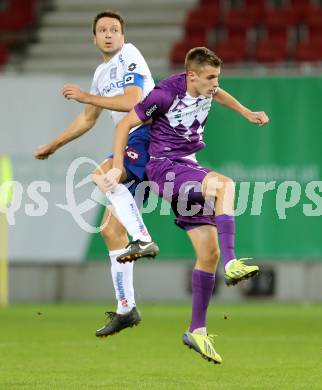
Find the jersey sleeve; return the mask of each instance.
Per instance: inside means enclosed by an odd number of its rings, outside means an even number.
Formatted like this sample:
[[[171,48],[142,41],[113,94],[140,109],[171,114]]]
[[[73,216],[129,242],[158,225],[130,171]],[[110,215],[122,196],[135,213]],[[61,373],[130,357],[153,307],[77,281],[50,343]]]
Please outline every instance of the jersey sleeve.
[[[134,108],[136,113],[142,122],[144,122],[152,118],[154,119],[159,116],[165,114],[170,106],[173,100],[172,94],[167,93],[169,92],[159,87],[155,87],[145,98],[142,102],[138,103]]]
[[[123,80],[124,89],[130,86],[137,86],[143,89],[144,82],[144,78],[141,74],[135,73],[128,73],[124,75]]]
[[[137,86],[143,89],[144,79],[151,76],[150,71],[146,62],[139,50],[135,46],[131,44],[127,44],[126,49],[123,54],[123,60],[124,78],[123,76],[124,88],[131,86]]]

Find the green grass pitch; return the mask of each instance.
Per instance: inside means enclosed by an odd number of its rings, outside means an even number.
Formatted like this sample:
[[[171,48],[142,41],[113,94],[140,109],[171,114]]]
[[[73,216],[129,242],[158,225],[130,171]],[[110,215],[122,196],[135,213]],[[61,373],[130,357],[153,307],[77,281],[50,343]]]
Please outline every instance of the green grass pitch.
[[[137,389],[185,389],[283,389],[322,389],[322,305],[287,305],[250,303],[238,305],[211,304],[208,317],[208,331],[218,334],[216,348],[223,358],[223,365],[215,365],[201,358],[199,354],[183,346],[181,339],[183,331],[187,328],[190,316],[190,305],[140,305],[143,321],[139,326],[102,340],[94,338],[95,329],[104,324],[104,311],[113,308],[112,304],[106,307],[95,305],[19,305],[0,310],[0,389]]]

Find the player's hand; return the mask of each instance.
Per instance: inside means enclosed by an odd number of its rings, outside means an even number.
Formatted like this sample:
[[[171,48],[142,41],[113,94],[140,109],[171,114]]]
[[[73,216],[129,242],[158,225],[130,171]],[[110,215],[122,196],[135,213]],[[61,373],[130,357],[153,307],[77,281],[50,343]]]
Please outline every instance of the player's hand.
[[[63,88],[63,94],[66,99],[72,99],[77,101],[81,103],[88,103],[88,98],[89,94],[86,92],[82,91],[78,85],[69,84],[65,84]]]
[[[246,117],[250,122],[254,124],[258,124],[259,126],[263,126],[269,122],[269,118],[264,111],[256,112],[249,111],[246,116]]]
[[[111,168],[107,173],[101,174],[94,173],[92,176],[93,180],[103,193],[105,193],[109,191],[113,191],[113,190],[119,183],[121,177],[122,171],[121,169],[117,168]]]
[[[55,151],[55,150],[50,144],[46,144],[37,148],[34,154],[34,157],[37,159],[41,160],[48,159],[50,155],[52,155]]]

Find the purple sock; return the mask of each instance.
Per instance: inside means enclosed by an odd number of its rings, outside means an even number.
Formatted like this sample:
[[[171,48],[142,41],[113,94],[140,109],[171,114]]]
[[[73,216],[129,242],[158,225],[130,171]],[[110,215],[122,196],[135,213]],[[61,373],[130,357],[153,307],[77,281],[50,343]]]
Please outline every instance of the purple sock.
[[[224,266],[231,260],[236,258],[235,251],[235,220],[234,216],[231,216],[223,214],[223,215],[216,216],[215,220],[216,222],[217,228],[220,247],[221,252],[221,256],[223,260]]]
[[[194,269],[192,273],[192,318],[189,330],[191,332],[196,329],[206,326],[206,318],[207,310],[212,294],[213,289],[215,284],[215,274],[206,272],[199,270]]]

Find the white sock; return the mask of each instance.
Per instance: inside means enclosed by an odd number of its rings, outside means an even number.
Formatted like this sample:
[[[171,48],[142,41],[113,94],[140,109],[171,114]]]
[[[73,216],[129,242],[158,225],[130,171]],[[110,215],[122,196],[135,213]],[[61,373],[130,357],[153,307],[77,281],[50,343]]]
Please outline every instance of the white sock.
[[[106,195],[109,201],[110,201],[114,208],[118,218],[134,241],[139,239],[139,240],[147,242],[152,240],[144,223],[142,217],[133,197],[124,184],[118,184],[116,188],[111,192],[107,192]]]
[[[194,333],[202,335],[207,336],[207,332],[206,327],[200,327],[202,328],[198,328],[194,329],[192,333]]]
[[[233,260],[229,260],[226,264],[224,268],[225,268],[225,271],[227,271],[232,263],[235,262],[236,259],[231,259]]]
[[[117,301],[117,314],[124,314],[132,310],[135,305],[134,291],[133,282],[133,263],[129,263],[121,264],[116,261],[116,258],[120,255],[125,252],[125,249],[121,249],[117,250],[109,251],[109,255],[111,262],[111,271],[115,293]]]

